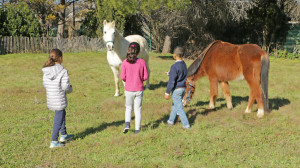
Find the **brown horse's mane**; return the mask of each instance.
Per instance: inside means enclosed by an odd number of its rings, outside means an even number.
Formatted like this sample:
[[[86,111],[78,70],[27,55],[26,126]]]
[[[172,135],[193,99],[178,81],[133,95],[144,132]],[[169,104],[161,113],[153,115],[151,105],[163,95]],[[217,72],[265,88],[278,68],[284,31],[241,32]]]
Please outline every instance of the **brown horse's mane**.
[[[213,45],[218,42],[222,42],[219,40],[215,40],[217,41],[214,41],[207,46],[195,61],[189,66],[188,70],[187,77],[194,75],[198,70],[201,66],[202,62],[204,59],[206,55],[206,54]]]

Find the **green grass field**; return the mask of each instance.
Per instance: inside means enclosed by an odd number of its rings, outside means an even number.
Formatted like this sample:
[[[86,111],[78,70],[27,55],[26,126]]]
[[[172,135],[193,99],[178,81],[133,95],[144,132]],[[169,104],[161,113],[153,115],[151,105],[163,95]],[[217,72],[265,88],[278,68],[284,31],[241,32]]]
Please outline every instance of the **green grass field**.
[[[196,92],[191,104],[185,109],[192,127],[189,131],[182,129],[182,125],[179,120],[172,128],[165,123],[169,115],[172,102],[163,99],[168,78],[164,73],[174,62],[169,55],[162,55],[151,53],[150,63],[151,75],[150,81],[151,89],[144,92],[142,115],[142,131],[136,135],[131,131],[125,135],[122,133],[124,122],[125,101],[122,87],[120,97],[114,97],[114,83],[111,70],[106,61],[106,53],[65,53],[63,65],[69,71],[70,81],[74,90],[68,97],[69,102],[66,120],[68,133],[75,135],[75,139],[67,143],[65,148],[49,149],[51,137],[54,112],[47,109],[45,90],[42,83],[42,66],[48,57],[48,54],[18,54],[0,55],[0,167],[289,167],[299,167],[300,163],[300,119],[299,115],[300,89],[300,60],[270,59],[269,99],[272,112],[261,119],[256,118],[257,105],[254,105],[252,114],[244,114],[248,99],[249,88],[245,81],[234,82],[230,83],[234,107],[231,111],[227,107],[219,87],[219,96],[216,106],[216,110],[208,110],[209,96],[209,85],[207,77],[197,81]],[[187,59],[186,63],[190,65],[193,61]]]

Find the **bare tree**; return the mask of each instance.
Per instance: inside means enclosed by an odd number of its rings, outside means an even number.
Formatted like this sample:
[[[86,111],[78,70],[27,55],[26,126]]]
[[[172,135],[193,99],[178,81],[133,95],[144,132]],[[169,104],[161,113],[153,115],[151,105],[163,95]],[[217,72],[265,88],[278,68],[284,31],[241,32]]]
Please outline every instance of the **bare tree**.
[[[238,22],[242,21],[242,20],[247,18],[247,11],[252,8],[252,7],[256,5],[253,1],[237,0],[231,0],[227,2],[227,7],[231,16],[234,21],[238,21]]]
[[[58,17],[59,15],[58,26],[57,38],[63,38],[64,33],[65,17],[65,6],[66,4],[65,0],[60,0],[60,6],[58,6],[59,8]]]

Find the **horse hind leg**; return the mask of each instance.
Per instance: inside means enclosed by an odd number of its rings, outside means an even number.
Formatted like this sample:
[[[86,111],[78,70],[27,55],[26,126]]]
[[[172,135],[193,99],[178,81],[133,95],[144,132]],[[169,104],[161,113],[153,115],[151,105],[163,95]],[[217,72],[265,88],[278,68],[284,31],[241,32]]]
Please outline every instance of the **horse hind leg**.
[[[244,74],[245,78],[247,81],[249,85],[251,92],[250,90],[249,101],[248,106],[246,110],[248,111],[246,112],[250,112],[252,106],[254,102],[254,98],[256,101],[258,106],[257,117],[260,118],[264,116],[263,100],[262,91],[260,85],[260,71],[255,71],[255,69],[254,67],[252,72],[248,74]]]
[[[257,91],[254,93],[255,97],[258,107],[257,116],[258,118],[262,118],[264,115],[263,100],[262,91],[259,84],[256,86]]]
[[[245,111],[245,113],[251,113],[251,109],[254,103],[255,99],[254,94],[252,90],[250,90],[249,98],[248,103],[248,105]]]
[[[233,108],[232,103],[232,98],[229,87],[229,83],[227,82],[220,82],[220,85],[222,89],[224,96],[226,100],[227,107],[228,109],[232,109]]]
[[[215,107],[215,103],[217,98],[218,92],[218,82],[215,80],[210,79],[209,82],[210,80],[210,100],[209,107],[210,109],[214,109]]]
[[[115,95],[113,96],[119,96],[120,95],[119,80],[119,67],[117,67],[111,66],[112,72],[113,70],[115,85]]]

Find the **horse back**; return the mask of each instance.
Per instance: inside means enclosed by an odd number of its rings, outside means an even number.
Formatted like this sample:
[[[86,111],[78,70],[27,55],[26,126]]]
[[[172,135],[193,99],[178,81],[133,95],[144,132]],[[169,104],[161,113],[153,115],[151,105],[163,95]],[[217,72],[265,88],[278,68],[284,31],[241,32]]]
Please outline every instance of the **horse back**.
[[[240,59],[238,54],[239,46],[230,43],[219,41],[213,45],[207,53],[205,59],[204,59],[202,68],[203,74],[207,75],[210,79],[220,81],[226,81],[237,80],[242,77],[242,67]]]
[[[138,57],[142,58],[143,59],[144,59],[147,63],[149,59],[148,52],[148,46],[147,42],[145,38],[139,35],[128,35],[130,36],[126,36],[125,39],[130,42],[135,42],[139,43],[140,47],[140,53]]]
[[[261,61],[261,56],[266,54],[259,46],[253,44],[249,44],[237,45],[225,42],[220,41],[213,45],[207,53],[206,58],[203,63],[202,71],[212,79],[215,79],[219,81],[228,81],[244,79],[244,74],[254,68],[260,71]]]

